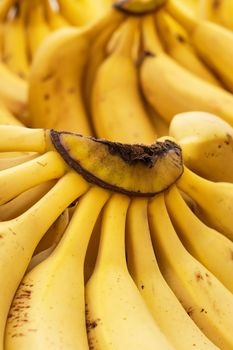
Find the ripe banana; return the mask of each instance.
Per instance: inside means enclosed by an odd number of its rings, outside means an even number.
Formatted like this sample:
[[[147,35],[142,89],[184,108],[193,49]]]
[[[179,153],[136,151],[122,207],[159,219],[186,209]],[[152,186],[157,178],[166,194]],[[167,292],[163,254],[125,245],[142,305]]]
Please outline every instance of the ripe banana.
[[[205,81],[183,68],[161,50],[161,45],[155,30],[154,22],[152,17],[145,17],[143,25],[145,48],[147,54],[142,64],[140,73],[141,77],[141,82],[145,97],[152,106],[158,111],[161,116],[169,122],[175,114],[192,110],[201,110],[219,115],[233,126],[233,95],[228,92]]]
[[[86,63],[91,42],[97,37],[99,33],[107,27],[111,23],[119,24],[124,16],[116,11],[113,10],[99,21],[94,24],[82,29],[72,28],[66,28],[56,32],[46,41],[36,57],[32,66],[30,79],[29,100],[31,119],[31,126],[38,127],[54,128],[57,130],[62,130],[76,132],[91,136],[92,132],[88,118],[84,107],[82,82],[83,78],[83,69]]]
[[[10,9],[14,4],[15,6],[16,0],[2,0],[0,3],[0,21],[3,21],[6,17]]]
[[[233,295],[219,280],[196,259],[192,257],[184,247],[178,237],[171,223],[164,201],[164,193],[154,197],[149,206],[149,221],[154,248],[161,271],[167,282],[182,304],[189,315],[208,338],[222,350],[230,350],[233,346],[233,337],[232,339],[233,329],[232,317],[233,309]]]
[[[159,269],[154,252],[151,240],[148,222],[147,209],[148,200],[136,198],[131,202],[127,216],[127,261],[130,272],[147,305],[157,324],[173,345],[175,349],[182,350],[192,349],[194,346],[198,349],[218,349],[215,345],[208,340],[188,315],[164,279]]]
[[[233,183],[233,128],[227,123],[220,118],[212,114],[201,112],[187,112],[176,115],[171,122],[170,127],[169,134],[177,140],[181,147],[184,161],[187,167],[199,175],[211,181],[229,182]]]
[[[223,234],[233,241],[232,209],[233,211],[233,184],[225,182],[218,182],[218,183],[207,180],[195,174],[185,167],[184,173],[177,183],[179,188],[189,195],[197,204],[197,213],[200,218],[209,226],[215,229]]]
[[[83,268],[86,250],[93,228],[99,213],[109,196],[109,192],[97,187],[93,187],[82,197],[78,204],[72,219],[62,239],[50,257],[37,266],[27,274],[20,285],[12,304],[8,319],[5,336],[5,349],[59,349],[89,349],[86,330],[85,317],[84,283]],[[35,332],[29,330],[36,329]]]
[[[4,330],[8,312],[14,295],[19,284],[24,274],[35,248],[42,237],[51,225],[64,210],[68,205],[87,190],[88,185],[77,173],[69,172],[57,182],[57,183],[47,194],[32,207],[20,216],[12,220],[0,223],[0,238],[1,242],[0,251],[0,283],[5,286],[1,293],[0,304],[0,345],[3,350],[3,344]]]
[[[198,53],[202,58],[216,73],[228,88],[229,90],[233,92],[233,62],[231,58],[233,55],[233,32],[215,23],[199,19],[185,8],[180,0],[169,0],[167,3],[167,9],[190,33],[192,43]]]
[[[29,70],[29,55],[27,43],[27,37],[26,20],[28,8],[28,2],[29,1],[25,0],[18,3],[16,7],[16,12],[13,18],[5,20],[3,38],[3,57],[2,59],[13,73],[24,79],[27,79]]]
[[[171,57],[182,66],[199,77],[217,86],[221,86],[220,82],[217,79],[211,71],[199,58],[191,44],[190,39],[187,33],[183,27],[163,9],[156,14],[156,22],[160,36],[165,46],[166,50]]]
[[[133,61],[132,54],[132,48],[135,32],[138,25],[138,19],[130,16],[122,25],[122,30],[120,39],[118,39],[117,46],[112,54],[102,63],[97,72],[92,91],[92,115],[95,131],[98,137],[108,139],[112,141],[131,143],[143,143],[148,144],[153,143],[156,138],[156,133],[152,123],[144,108],[138,85],[137,69]],[[122,67],[118,71],[116,67]]]
[[[209,0],[202,0],[199,5],[199,9],[198,13],[201,18],[211,21],[215,22],[231,30],[233,30],[233,19],[232,15],[233,11],[233,4],[232,0],[223,0],[219,1]]]
[[[184,201],[177,188],[174,185],[168,192],[165,197],[166,205],[174,226],[180,238],[188,251],[211,272],[233,293],[232,259],[233,253],[233,242],[217,231],[212,229],[204,224],[192,211]]]
[[[52,31],[65,27],[70,26],[69,22],[65,19],[59,11],[59,10],[54,8],[53,3],[52,5],[51,0],[43,0],[43,3],[45,7],[45,10],[48,21],[49,26]]]
[[[14,125],[23,126],[23,125],[7,108],[4,104],[0,102],[0,125]]]
[[[1,152],[0,155],[0,170],[4,170],[15,166],[26,162],[30,160],[34,159],[39,156],[37,153],[33,152],[17,152],[15,153],[11,152],[7,152],[5,153]]]
[[[120,194],[113,194],[104,210],[100,242],[96,265],[93,273],[88,281],[85,289],[86,313],[89,347],[102,350],[109,349],[120,350],[133,349],[148,350],[153,349],[173,349],[154,321],[136,286],[130,276],[127,268],[125,252],[125,233],[126,215],[130,200],[130,198]]]

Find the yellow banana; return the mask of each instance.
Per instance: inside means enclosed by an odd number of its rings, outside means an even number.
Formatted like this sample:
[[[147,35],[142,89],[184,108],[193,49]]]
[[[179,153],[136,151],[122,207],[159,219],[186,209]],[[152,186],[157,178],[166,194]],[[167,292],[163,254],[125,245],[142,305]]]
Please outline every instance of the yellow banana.
[[[185,167],[184,172],[182,176],[178,181],[178,187],[182,189],[186,193],[197,203],[198,216],[200,216],[206,224],[213,228],[222,233],[233,241],[232,209],[233,211],[233,184],[225,182],[218,182],[218,183],[207,180],[197,175]]]
[[[156,138],[156,133],[152,123],[144,108],[138,85],[137,69],[133,61],[132,54],[132,48],[135,32],[138,25],[138,20],[133,17],[129,17],[122,25],[121,37],[118,41],[117,46],[112,54],[102,63],[97,72],[92,92],[92,117],[95,130],[98,137],[120,142],[131,143],[144,143],[148,144],[153,143]],[[122,67],[119,71],[114,67]]]
[[[96,265],[93,273],[87,283],[85,289],[86,311],[87,326],[89,343],[90,348],[114,350],[133,349],[148,350],[153,349],[173,349],[154,321],[136,286],[130,276],[127,268],[125,252],[125,233],[126,215],[130,200],[128,197],[118,194],[114,194],[110,199],[104,210],[99,248]]]
[[[7,317],[13,297],[26,269],[35,248],[42,237],[51,225],[70,203],[85,192],[88,187],[87,183],[76,173],[70,172],[63,177],[57,183],[43,198],[27,211],[20,216],[12,220],[0,223],[1,238],[0,258],[1,262],[0,269],[0,281],[4,288],[1,293],[0,304],[0,343],[1,349],[6,348],[3,345],[4,330]]]
[[[198,13],[201,18],[211,21],[215,22],[231,30],[233,30],[233,16],[232,18],[233,10],[233,5],[232,0],[223,0],[219,1],[213,0],[203,0],[201,1],[200,2],[199,9]]]
[[[52,31],[65,27],[70,26],[69,22],[65,19],[59,11],[59,10],[54,8],[53,3],[52,5],[51,0],[43,0],[43,1],[45,8],[46,14],[48,19],[48,23]]]
[[[219,115],[233,126],[233,95],[221,88],[213,85],[196,76],[178,64],[161,50],[161,45],[155,30],[153,17],[146,17],[143,24],[145,48],[147,54],[142,64],[141,71],[141,83],[146,98],[151,105],[158,111],[161,116],[169,122],[175,114],[192,110],[195,111],[200,110]]]
[[[5,349],[51,349],[89,349],[86,329],[83,268],[86,250],[90,236],[99,213],[109,196],[108,192],[100,188],[94,187],[87,192],[81,199],[78,204],[72,219],[61,241],[54,251],[52,255],[28,273],[23,280],[19,288],[13,301],[8,319],[5,336]],[[20,299],[25,306],[21,307]],[[35,328],[35,332],[29,330]]]
[[[147,214],[147,208],[148,200],[136,198],[132,200],[127,216],[127,259],[129,270],[157,324],[173,345],[175,349],[182,350],[192,349],[194,346],[198,349],[218,349],[215,345],[208,340],[188,315],[181,304],[167,284],[162,275],[159,269],[154,252],[151,240]]]
[[[45,10],[43,6],[43,4],[41,0],[33,0],[30,4],[29,14],[28,25],[28,38],[29,42],[30,54],[32,59],[34,58],[37,51],[43,42],[51,32],[49,25],[46,20]]]
[[[10,152],[3,155],[0,152],[0,170],[4,170],[15,166],[26,162],[35,158],[38,157],[38,154],[33,152],[19,152],[16,154],[12,155],[12,152]]]
[[[55,180],[50,180],[50,181],[40,184],[27,190],[11,200],[6,203],[2,205],[0,205],[0,221],[5,221],[13,219],[22,214],[27,210],[46,194],[53,186],[55,184]]]
[[[177,189],[174,185],[168,192],[165,197],[165,199],[169,214],[172,220],[174,226],[180,238],[189,252],[198,260],[210,271],[233,293],[232,261],[233,246],[233,242],[217,231],[212,229],[199,220],[185,202]]]
[[[207,337],[222,350],[230,350],[233,346],[233,340],[232,336],[233,330],[232,316],[233,310],[233,295],[220,281],[185,249],[178,237],[171,223],[164,201],[164,193],[153,198],[149,206],[149,221],[154,248],[162,274],[190,316]]]
[[[0,21],[3,21],[6,17],[9,11],[14,4],[15,6],[15,4],[17,0],[2,0],[0,3]]]
[[[176,115],[171,122],[169,134],[177,140],[181,147],[184,161],[187,167],[199,175],[209,180],[214,181],[233,182],[233,128],[219,117],[208,113],[200,112],[187,112]]]
[[[233,55],[233,32],[215,23],[200,19],[195,16],[185,8],[180,0],[169,0],[167,3],[167,10],[189,31],[192,43],[198,53],[202,58],[216,73],[228,88],[233,92],[233,61],[231,58]]]
[[[188,35],[184,28],[164,10],[160,10],[156,16],[156,23],[158,27],[159,33],[165,45],[166,50],[171,57],[182,66],[193,73],[197,76],[217,86],[221,86],[220,82],[217,79],[211,71],[200,59],[192,46]]]
[[[86,135],[91,135],[92,131],[84,105],[82,88],[83,70],[86,63],[91,43],[94,38],[111,23],[119,23],[124,16],[116,11],[112,10],[112,12],[93,25],[82,29],[72,28],[66,28],[55,33],[48,39],[39,52],[32,66],[30,83],[29,98],[30,111],[32,119],[30,124],[34,127],[40,127],[53,128],[57,130],[61,130],[77,132]]]
[[[23,125],[7,108],[3,103],[0,103],[0,125],[14,125],[23,126]]]
[[[16,74],[20,77],[24,79],[28,78],[29,66],[29,55],[27,43],[27,38],[26,19],[28,7],[28,2],[29,1],[25,0],[18,3],[16,7],[16,11],[15,16],[11,19],[6,19],[4,27],[3,44],[3,60],[12,72]]]

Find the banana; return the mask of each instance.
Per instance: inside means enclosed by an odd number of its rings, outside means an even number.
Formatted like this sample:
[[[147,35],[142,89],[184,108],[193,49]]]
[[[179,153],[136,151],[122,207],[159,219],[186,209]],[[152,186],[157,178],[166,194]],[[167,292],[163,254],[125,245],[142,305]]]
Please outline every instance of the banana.
[[[218,349],[215,345],[209,341],[191,319],[165,281],[159,269],[154,252],[151,240],[147,214],[147,208],[148,200],[136,198],[132,200],[127,216],[127,261],[130,272],[147,305],[157,324],[173,345],[175,349],[182,350],[192,349],[194,346],[198,349]]]
[[[229,182],[233,183],[233,128],[227,123],[217,116],[208,113],[200,112],[187,112],[176,115],[171,122],[170,127],[169,134],[177,140],[181,147],[184,161],[187,167],[199,175],[211,181]]]
[[[23,123],[18,120],[1,101],[0,103],[0,125],[14,125],[23,126]]]
[[[184,28],[168,14],[165,10],[160,10],[156,16],[156,22],[160,36],[165,46],[167,53],[177,62],[182,66],[193,73],[197,76],[217,86],[221,86],[220,82],[217,79],[211,71],[200,59],[192,46],[188,35]]]
[[[190,208],[187,205],[180,194],[177,188],[174,185],[168,192],[165,197],[166,205],[174,226],[180,238],[189,252],[198,260],[210,271],[233,293],[232,262],[233,246],[233,242],[217,231],[210,228],[197,218]]]
[[[12,304],[6,328],[5,337],[5,349],[61,349],[89,349],[86,329],[85,316],[84,282],[83,267],[87,245],[95,223],[99,213],[109,196],[108,192],[97,187],[93,187],[82,197],[78,204],[73,217],[61,241],[50,257],[38,265],[25,276],[19,287]],[[29,331],[34,328],[36,331]]]
[[[51,180],[33,187],[14,198],[6,203],[2,205],[0,205],[0,221],[5,221],[13,219],[22,214],[27,210],[46,194],[53,186],[55,184],[55,180]]]
[[[17,0],[2,0],[0,3],[0,21],[3,21],[6,17],[8,13],[12,6],[14,6]]]
[[[51,225],[64,210],[68,205],[87,190],[88,185],[78,174],[71,171],[61,178],[53,188],[40,200],[32,207],[20,216],[12,220],[0,223],[1,240],[0,257],[1,264],[0,267],[0,281],[4,288],[1,293],[0,304],[0,345],[1,349],[5,348],[3,345],[4,330],[7,317],[13,297],[26,269],[35,248],[42,237]]]
[[[142,88],[145,96],[148,101],[159,113],[166,121],[170,122],[172,118],[175,114],[192,110],[201,110],[218,115],[233,126],[233,95],[221,88],[213,85],[196,76],[181,66],[162,51],[160,42],[155,29],[154,22],[152,17],[145,17],[143,26],[145,49],[147,54],[142,64],[140,73]]]
[[[7,169],[26,162],[35,158],[38,157],[38,154],[33,152],[19,152],[12,156],[12,152],[8,152],[4,154],[0,153],[0,171]]]
[[[223,234],[233,241],[232,209],[233,211],[233,184],[225,182],[218,182],[218,183],[207,180],[197,175],[185,167],[184,173],[177,183],[179,188],[189,195],[197,204],[197,215],[201,217],[204,222],[209,226],[215,229]]]
[[[218,1],[210,0],[203,0],[200,2],[198,14],[201,18],[218,23],[218,24],[227,28],[231,30],[233,30],[233,19],[232,15],[233,11],[233,5],[232,0],[222,0]]]
[[[48,23],[52,31],[65,27],[70,26],[69,22],[66,20],[58,10],[57,8],[56,10],[51,2],[51,0],[43,0],[43,3],[45,7],[46,15],[48,19]]]
[[[43,4],[41,0],[35,0],[31,2],[30,3],[29,15],[28,22],[28,36],[31,59],[34,59],[36,53],[43,42],[49,35],[51,32],[49,25],[46,20],[45,10],[43,6]]]
[[[84,105],[82,84],[83,76],[83,70],[86,63],[91,43],[98,35],[102,31],[110,24],[114,23],[119,24],[124,16],[116,11],[113,10],[94,24],[82,29],[72,28],[66,28],[56,32],[48,39],[39,52],[32,66],[31,73],[29,95],[29,102],[31,117],[31,127],[39,127],[54,128],[57,130],[62,130],[76,132],[86,135],[91,135],[92,131]]]
[[[15,166],[8,169],[2,170],[0,173],[0,188],[2,188],[0,201],[0,205],[2,205],[21,193],[35,186],[47,181],[58,178],[64,175],[67,167],[62,159],[59,154],[54,151],[50,151],[36,158]]]
[[[130,198],[120,194],[113,194],[106,206],[104,210],[103,217],[99,249],[96,263],[94,271],[87,283],[85,290],[87,329],[90,348],[99,349],[103,350],[108,349],[120,350],[133,349],[148,350],[153,349],[173,349],[154,321],[136,286],[130,276],[127,268],[125,252],[125,232],[126,216]]]
[[[19,2],[16,6],[16,11],[14,17],[6,20],[4,25],[3,44],[3,57],[2,59],[13,73],[24,79],[27,79],[29,71],[29,54],[27,44],[26,21],[27,12],[28,8],[28,0]]]
[[[122,29],[121,36],[113,53],[102,63],[97,72],[92,91],[92,117],[95,130],[98,137],[120,142],[131,143],[143,143],[148,144],[153,143],[156,138],[156,133],[152,123],[144,108],[138,85],[137,69],[133,61],[132,54],[132,48],[135,32],[138,25],[138,19],[130,16],[122,25]],[[114,67],[122,67],[119,71]]]
[[[233,330],[232,316],[233,310],[233,295],[219,280],[196,259],[192,257],[184,247],[178,237],[172,225],[165,204],[163,193],[153,198],[149,206],[149,221],[154,248],[161,271],[167,282],[182,304],[189,315],[208,338],[222,350],[230,350],[233,346],[233,340],[232,336]]]
[[[167,3],[167,10],[172,15],[189,31],[192,43],[198,53],[207,64],[214,70],[231,92],[233,92],[233,62],[231,58],[233,54],[233,32],[215,23],[200,19],[195,16],[185,8],[180,0],[169,0]]]

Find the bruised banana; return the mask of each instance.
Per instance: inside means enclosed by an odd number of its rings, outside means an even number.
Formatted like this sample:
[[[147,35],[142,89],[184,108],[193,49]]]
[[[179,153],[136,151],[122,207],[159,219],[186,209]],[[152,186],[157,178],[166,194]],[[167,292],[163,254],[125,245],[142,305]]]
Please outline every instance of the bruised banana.
[[[176,139],[182,149],[182,156],[187,167],[199,175],[211,181],[229,182],[233,183],[233,128],[227,123],[217,116],[203,112],[187,112],[176,115],[171,122],[170,127],[169,134]]]
[[[148,16],[143,20],[143,31],[146,54],[142,64],[140,73],[142,88],[145,96],[148,101],[159,113],[163,118],[169,122],[175,114],[192,110],[202,110],[207,112],[217,114],[233,126],[233,95],[221,88],[213,85],[196,76],[181,66],[166,54],[162,50],[155,28],[153,18]]]
[[[164,44],[167,52],[170,56],[182,66],[197,76],[217,86],[221,86],[220,82],[217,79],[211,71],[200,59],[193,48],[191,44],[190,39],[187,33],[183,27],[163,9],[156,14],[156,25],[157,23],[159,33]]]
[[[216,346],[223,350],[230,350],[233,346],[233,340],[232,336],[233,328],[232,318],[233,308],[233,294],[208,270],[185,249],[178,237],[171,222],[165,204],[164,193],[154,197],[149,205],[149,222],[153,244],[161,272],[169,285],[189,315],[202,331]]]
[[[0,172],[0,184],[4,185],[0,200],[2,204],[22,192],[36,185],[52,179],[56,179],[60,177],[71,168],[81,174],[87,181],[101,186],[108,189],[132,195],[143,196],[152,196],[156,193],[160,192],[172,185],[182,174],[183,170],[181,151],[180,147],[172,141],[166,138],[151,145],[127,144],[116,143],[101,139],[97,139],[67,132],[58,132],[54,130],[34,129],[12,126],[0,126],[0,152],[26,152],[28,151],[42,153],[38,157],[27,162],[5,170]]]
[[[109,197],[109,193],[101,188],[93,187],[80,199],[71,221],[66,230],[62,239],[51,256],[31,270],[24,278],[19,287],[14,299],[9,313],[5,336],[5,349],[55,349],[62,348],[77,349],[77,348],[89,350],[86,328],[85,311],[84,286],[84,273],[83,268],[86,250],[95,222],[101,209]],[[30,329],[36,329],[36,332],[30,331]]]
[[[100,243],[97,259],[94,271],[87,283],[85,290],[87,328],[89,344],[90,348],[114,350],[131,349],[149,350],[160,349],[174,349],[168,342],[164,335],[154,321],[141,295],[129,274],[126,263],[125,248],[125,234],[126,216],[130,198],[120,194],[113,194],[104,210],[102,224]]]
[[[98,137],[108,139],[112,141],[132,143],[138,143],[151,144],[156,138],[156,131],[145,110],[138,86],[138,80],[137,69],[133,61],[132,52],[132,47],[136,30],[139,23],[137,18],[133,17],[129,17],[122,25],[120,37],[112,54],[102,63],[98,69],[92,91],[92,118],[95,131]],[[119,71],[116,67],[120,67]]]
[[[167,284],[162,275],[159,269],[154,252],[151,240],[147,212],[148,200],[136,198],[131,202],[127,216],[127,233],[126,237],[127,245],[127,261],[130,272],[140,292],[156,322],[161,330],[171,342],[175,349],[182,350],[191,349],[194,345],[198,349],[218,349],[215,345],[209,341],[192,320],[184,309],[177,298]]]
[[[213,182],[205,179],[197,175],[185,167],[184,173],[177,183],[178,187],[192,198],[197,204],[197,213],[202,219],[206,224],[220,232],[226,236],[233,241],[232,209],[233,211],[233,184],[225,182]]]
[[[233,92],[233,60],[231,59],[233,55],[233,32],[215,23],[200,19],[195,16],[185,8],[180,0],[169,0],[166,7],[169,13],[173,16],[187,29],[190,34],[192,44],[205,62],[214,70],[231,92]]]
[[[0,230],[1,234],[0,239],[2,243],[0,247],[0,258],[1,262],[0,271],[0,282],[5,285],[1,293],[0,304],[0,345],[3,350],[3,341],[5,325],[10,306],[14,295],[19,284],[25,272],[34,250],[40,240],[51,225],[64,210],[71,203],[87,190],[88,184],[77,173],[70,171],[58,181],[56,185],[41,199],[28,210],[18,217],[9,221],[0,222]]]
[[[233,247],[233,242],[217,231],[212,229],[204,224],[192,211],[185,202],[178,190],[174,185],[165,196],[166,205],[174,226],[180,238],[189,252],[211,272],[233,293],[232,261]]]
[[[32,127],[39,127],[54,128],[57,130],[76,132],[91,136],[92,132],[82,97],[83,93],[82,83],[83,77],[83,69],[86,63],[92,40],[96,38],[100,32],[110,25],[121,22],[124,16],[116,11],[113,10],[104,17],[92,25],[81,29],[77,28],[65,28],[56,32],[48,38],[37,54],[32,66],[30,79],[29,100]]]

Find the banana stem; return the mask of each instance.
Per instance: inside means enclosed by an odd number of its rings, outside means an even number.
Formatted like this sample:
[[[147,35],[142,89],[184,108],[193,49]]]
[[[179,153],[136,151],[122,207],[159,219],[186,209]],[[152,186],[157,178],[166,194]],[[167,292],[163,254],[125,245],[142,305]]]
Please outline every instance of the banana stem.
[[[174,16],[177,21],[186,28],[187,31],[191,33],[195,28],[198,22],[198,21],[189,9],[183,5],[183,2],[179,0],[169,0],[167,3],[166,8],[169,13],[173,16]]]

